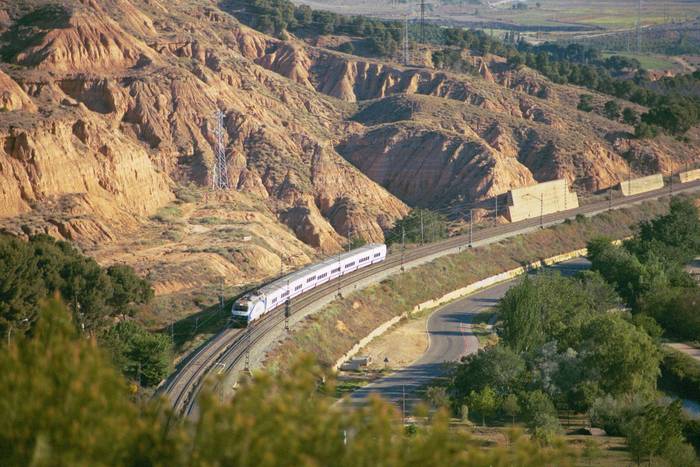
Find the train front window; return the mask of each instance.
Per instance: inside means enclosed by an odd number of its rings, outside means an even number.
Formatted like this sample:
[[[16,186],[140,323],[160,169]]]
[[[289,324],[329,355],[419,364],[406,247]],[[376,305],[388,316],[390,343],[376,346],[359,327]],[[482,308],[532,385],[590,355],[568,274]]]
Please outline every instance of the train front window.
[[[234,306],[234,310],[236,311],[240,311],[247,312],[248,310],[248,305],[235,304]]]

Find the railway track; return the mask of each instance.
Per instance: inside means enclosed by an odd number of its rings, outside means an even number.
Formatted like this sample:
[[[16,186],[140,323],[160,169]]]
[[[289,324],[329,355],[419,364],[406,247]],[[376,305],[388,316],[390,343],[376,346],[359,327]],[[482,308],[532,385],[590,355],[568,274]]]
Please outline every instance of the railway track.
[[[500,225],[472,232],[471,239],[469,234],[457,236],[411,249],[391,251],[383,262],[372,265],[321,285],[293,300],[290,306],[290,314],[298,313],[320,301],[336,295],[340,289],[419,260],[448,253],[456,249],[468,247],[473,243],[515,235],[534,228],[556,224],[579,215],[590,215],[612,209],[617,209],[668,195],[700,191],[700,181],[694,181],[632,196],[595,202],[572,209],[514,223]],[[176,412],[189,416],[193,415],[196,405],[196,398],[208,374],[218,368],[218,373],[230,372],[244,358],[247,352],[269,332],[284,322],[284,306],[280,305],[246,329],[224,329],[195,352],[161,390],[167,396]]]

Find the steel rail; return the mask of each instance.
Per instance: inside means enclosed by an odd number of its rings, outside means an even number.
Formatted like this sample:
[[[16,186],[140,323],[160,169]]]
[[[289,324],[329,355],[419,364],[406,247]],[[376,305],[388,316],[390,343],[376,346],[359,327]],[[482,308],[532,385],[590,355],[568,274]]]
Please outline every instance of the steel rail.
[[[325,283],[300,296],[290,304],[290,315],[300,311],[322,300],[337,294],[339,283],[344,288],[394,268],[436,255],[444,254],[455,249],[465,248],[474,243],[495,238],[518,234],[533,228],[549,226],[580,215],[588,215],[613,209],[618,209],[642,202],[676,194],[698,191],[700,187],[700,180],[682,184],[678,183],[673,185],[674,191],[670,192],[667,187],[652,191],[630,196],[598,201],[565,211],[561,211],[513,223],[503,224],[473,232],[470,243],[469,234],[462,234],[440,241],[401,251],[391,251],[384,261],[363,268]],[[194,354],[164,388],[163,392],[168,395],[176,412],[191,415],[196,403],[196,397],[209,371],[216,367],[220,367],[222,372],[228,372],[239,363],[246,353],[270,331],[280,325],[284,320],[284,307],[282,303],[246,329],[224,329]]]

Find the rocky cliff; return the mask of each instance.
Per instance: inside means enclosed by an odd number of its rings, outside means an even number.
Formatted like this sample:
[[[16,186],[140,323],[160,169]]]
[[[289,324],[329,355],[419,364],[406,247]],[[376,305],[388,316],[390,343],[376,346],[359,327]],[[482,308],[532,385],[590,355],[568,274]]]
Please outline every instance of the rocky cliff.
[[[220,274],[231,285],[251,282],[340,249],[350,237],[381,242],[384,231],[412,205],[440,207],[458,200],[479,201],[520,186],[561,177],[586,190],[614,185],[632,160],[635,171],[670,169],[679,163],[681,154],[697,154],[697,145],[664,139],[642,146],[629,138],[630,128],[574,109],[582,90],[552,83],[530,70],[510,71],[499,57],[472,57],[475,74],[455,74],[426,67],[410,67],[338,53],[292,37],[285,42],[244,27],[215,1],[153,0],[67,0],[59,4],[43,0],[0,0],[0,218],[3,229],[22,235],[43,232],[77,241],[103,262],[125,262],[150,275],[161,294],[199,287]],[[224,111],[224,139],[231,189],[225,193],[211,191],[217,109]]]

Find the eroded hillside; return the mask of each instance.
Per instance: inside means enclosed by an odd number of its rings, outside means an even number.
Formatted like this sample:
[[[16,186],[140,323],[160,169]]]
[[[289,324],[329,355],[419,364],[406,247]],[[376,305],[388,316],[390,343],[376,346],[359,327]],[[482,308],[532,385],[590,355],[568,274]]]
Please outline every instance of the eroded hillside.
[[[513,71],[498,57],[468,57],[478,74],[456,74],[433,69],[426,50],[425,67],[406,67],[331,51],[292,37],[284,41],[253,31],[210,0],[74,0],[56,4],[41,0],[22,2],[0,0],[0,217],[4,229],[22,235],[45,233],[75,241],[104,263],[129,263],[154,281],[159,295],[192,291],[223,280],[230,286],[252,283],[311,260],[314,256],[333,253],[355,237],[381,242],[384,231],[412,205],[440,207],[458,200],[479,201],[519,186],[564,176],[582,189],[603,189],[627,174],[629,161],[636,171],[668,170],[698,151],[692,139],[685,143],[664,137],[643,146],[630,138],[630,127],[575,110],[581,89],[554,84],[528,69]],[[214,112],[223,109],[231,191],[224,193],[210,191],[215,139]],[[595,96],[596,105],[603,105],[604,96]]]

